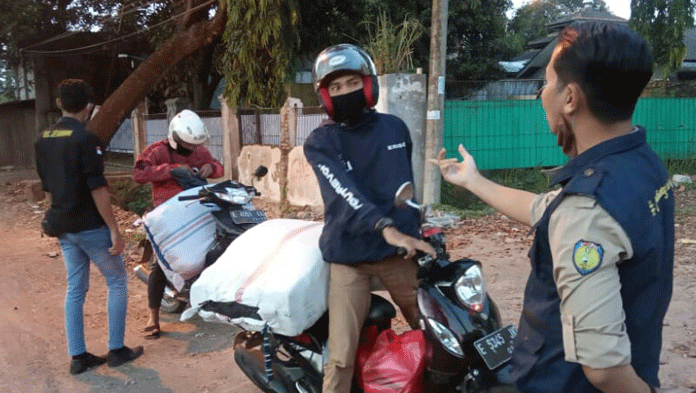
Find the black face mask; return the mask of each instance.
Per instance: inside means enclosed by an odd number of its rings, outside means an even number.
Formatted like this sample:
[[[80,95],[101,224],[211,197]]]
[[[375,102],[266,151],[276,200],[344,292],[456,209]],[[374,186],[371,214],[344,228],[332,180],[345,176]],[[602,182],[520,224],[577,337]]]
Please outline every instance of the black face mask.
[[[177,147],[175,150],[176,153],[182,156],[186,157],[190,156],[193,152],[193,150],[190,150],[185,148],[179,143],[177,143]]]
[[[355,91],[342,95],[330,97],[333,105],[333,114],[334,112],[333,120],[339,123],[346,122],[352,125],[356,124],[360,119],[367,104],[362,88]]]

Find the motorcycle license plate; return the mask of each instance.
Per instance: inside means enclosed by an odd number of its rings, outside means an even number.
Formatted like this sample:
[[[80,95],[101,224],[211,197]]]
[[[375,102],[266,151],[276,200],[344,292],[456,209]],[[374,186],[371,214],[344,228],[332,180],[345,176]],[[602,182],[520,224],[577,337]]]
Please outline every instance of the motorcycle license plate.
[[[474,346],[490,370],[494,369],[506,362],[511,358],[513,349],[513,341],[517,334],[516,328],[512,325],[508,325],[474,342]]]
[[[231,215],[232,219],[235,224],[257,224],[267,220],[267,218],[264,212],[260,210],[232,210]]]

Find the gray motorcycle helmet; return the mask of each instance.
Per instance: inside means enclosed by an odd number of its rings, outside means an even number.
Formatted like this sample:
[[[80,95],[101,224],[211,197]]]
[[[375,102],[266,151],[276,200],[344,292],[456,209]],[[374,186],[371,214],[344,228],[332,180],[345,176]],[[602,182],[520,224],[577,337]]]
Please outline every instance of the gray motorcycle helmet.
[[[325,49],[318,55],[315,61],[313,69],[313,78],[315,91],[319,96],[320,101],[326,110],[330,117],[333,117],[333,107],[327,87],[329,82],[335,77],[348,72],[354,72],[363,76],[363,90],[368,107],[374,107],[378,101],[379,89],[376,68],[371,58],[365,51],[354,45],[350,44],[339,44]]]

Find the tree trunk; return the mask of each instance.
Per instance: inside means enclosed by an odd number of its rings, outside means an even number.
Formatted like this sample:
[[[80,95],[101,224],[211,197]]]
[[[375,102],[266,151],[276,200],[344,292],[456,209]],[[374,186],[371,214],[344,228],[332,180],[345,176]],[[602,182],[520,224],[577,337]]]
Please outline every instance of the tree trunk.
[[[224,30],[226,23],[226,6],[224,2],[218,2],[217,13],[213,19],[194,23],[184,30],[177,31],[171,38],[157,48],[105,101],[99,111],[89,123],[88,127],[101,141],[105,147],[118,129],[119,125],[130,113],[139,102],[143,100],[151,87],[176,64],[187,56],[212,43]]]
[[[214,55],[217,45],[221,40],[216,41],[197,53],[195,61],[194,76],[192,81],[193,89],[193,108],[197,110],[204,110],[209,109],[213,95],[222,76],[215,70],[214,59]]]

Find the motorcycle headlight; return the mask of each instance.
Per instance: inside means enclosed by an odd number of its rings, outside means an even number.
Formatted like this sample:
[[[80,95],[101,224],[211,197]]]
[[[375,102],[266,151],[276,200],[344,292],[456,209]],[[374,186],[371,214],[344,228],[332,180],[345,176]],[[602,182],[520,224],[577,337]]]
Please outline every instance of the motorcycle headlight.
[[[468,268],[463,275],[459,277],[455,283],[455,290],[458,298],[467,307],[476,312],[480,312],[483,308],[483,304],[485,297],[485,288],[484,281],[480,267],[475,264]]]
[[[238,188],[233,188],[228,191],[226,195],[229,199],[229,201],[233,203],[238,205],[242,205],[248,203],[252,198],[244,189]]]
[[[464,355],[461,347],[457,339],[454,335],[448,328],[431,318],[427,318],[427,322],[435,336],[447,351],[459,357],[463,357]]]

